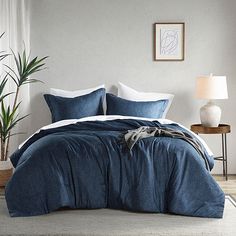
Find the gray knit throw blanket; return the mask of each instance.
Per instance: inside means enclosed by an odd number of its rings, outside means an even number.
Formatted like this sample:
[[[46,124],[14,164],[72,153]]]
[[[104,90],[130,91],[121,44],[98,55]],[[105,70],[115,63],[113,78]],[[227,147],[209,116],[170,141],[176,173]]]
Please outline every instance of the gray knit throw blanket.
[[[206,165],[207,170],[210,170],[209,166],[208,161],[204,153],[204,151],[201,144],[198,139],[195,138],[186,132],[182,131],[177,131],[174,129],[168,128],[150,127],[146,126],[142,126],[137,129],[132,130],[128,130],[124,137],[127,145],[131,152],[138,139],[139,140],[144,138],[153,137],[159,137],[159,136],[175,138],[181,139],[187,142],[193,146],[201,156],[204,160]]]

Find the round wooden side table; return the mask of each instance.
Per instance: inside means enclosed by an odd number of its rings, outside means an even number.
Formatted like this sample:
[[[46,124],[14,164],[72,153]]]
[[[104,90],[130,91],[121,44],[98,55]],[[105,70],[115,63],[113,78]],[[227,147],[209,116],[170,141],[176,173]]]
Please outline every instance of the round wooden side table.
[[[221,124],[217,127],[205,127],[200,124],[195,124],[191,125],[191,131],[192,131],[197,134],[221,134],[221,139],[222,139],[221,143],[222,147],[222,156],[214,157],[215,160],[224,162],[223,163],[223,176],[225,176],[226,180],[228,180],[227,157],[227,138],[226,134],[231,132],[230,125],[226,124]]]

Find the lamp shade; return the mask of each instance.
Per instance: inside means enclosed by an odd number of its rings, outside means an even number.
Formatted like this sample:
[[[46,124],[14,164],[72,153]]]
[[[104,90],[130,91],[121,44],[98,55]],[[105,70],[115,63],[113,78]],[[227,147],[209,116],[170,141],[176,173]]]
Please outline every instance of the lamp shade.
[[[211,76],[202,76],[197,78],[196,87],[196,97],[200,99],[210,99],[208,100],[215,99],[227,99],[228,97],[227,84],[226,80],[226,76],[215,76],[209,75]]]

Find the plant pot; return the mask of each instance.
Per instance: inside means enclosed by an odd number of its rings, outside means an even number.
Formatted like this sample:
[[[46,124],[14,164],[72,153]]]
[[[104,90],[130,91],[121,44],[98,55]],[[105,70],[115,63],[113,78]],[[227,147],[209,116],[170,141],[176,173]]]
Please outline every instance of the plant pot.
[[[11,177],[13,173],[13,168],[11,163],[9,159],[6,161],[0,161],[0,187],[5,187],[6,185],[6,184]]]

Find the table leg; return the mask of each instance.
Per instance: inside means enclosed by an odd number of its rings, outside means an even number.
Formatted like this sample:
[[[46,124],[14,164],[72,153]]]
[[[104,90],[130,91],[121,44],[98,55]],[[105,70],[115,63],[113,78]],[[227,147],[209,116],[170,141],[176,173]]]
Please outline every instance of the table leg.
[[[220,135],[222,136],[222,157],[223,161],[222,159],[223,165],[223,176],[225,176],[225,145],[224,138],[224,134]]]
[[[225,132],[224,137],[224,148],[225,146],[224,150],[225,148],[225,153],[224,157],[225,161],[225,172],[226,180],[228,180],[228,175],[227,171],[228,173],[227,166],[227,137],[226,139],[227,136]]]

